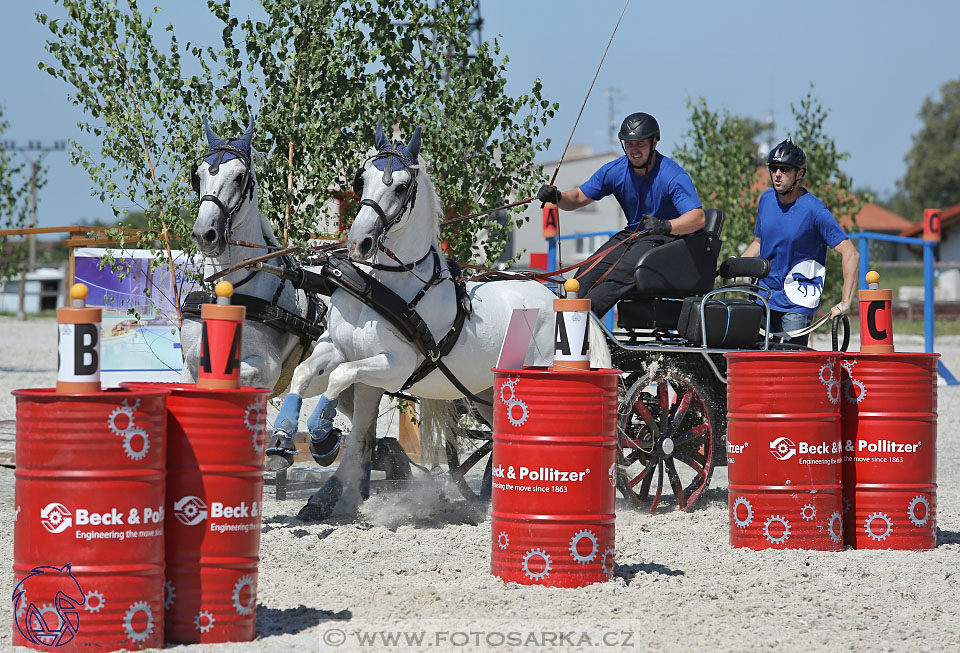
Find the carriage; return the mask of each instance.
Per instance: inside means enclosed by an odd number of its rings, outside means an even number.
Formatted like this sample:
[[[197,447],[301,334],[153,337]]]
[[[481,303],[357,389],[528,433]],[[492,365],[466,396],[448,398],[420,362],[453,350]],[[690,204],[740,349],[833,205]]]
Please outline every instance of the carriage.
[[[492,476],[492,393],[488,378],[513,308],[542,308],[533,336],[533,349],[553,351],[552,291],[530,279],[466,284],[438,249],[439,203],[426,169],[417,163],[420,141],[417,129],[408,146],[388,143],[377,126],[377,154],[358,170],[354,184],[362,205],[345,244],[351,261],[365,261],[371,272],[357,272],[352,262],[330,256],[323,275],[302,268],[256,263],[255,272],[270,272],[300,289],[331,295],[326,332],[296,371],[278,420],[298,425],[301,397],[321,395],[319,404],[307,422],[313,441],[328,454],[333,415],[341,395],[346,399],[359,447],[348,448],[337,471],[300,512],[313,520],[325,518],[348,492],[357,504],[369,495],[370,470],[376,463],[376,409],[383,394],[409,390],[425,410],[439,401],[453,407],[453,436],[443,439],[447,469],[466,498],[489,498]],[[655,512],[660,508],[692,509],[703,496],[716,466],[726,464],[726,352],[790,347],[771,343],[766,291],[755,282],[769,272],[769,262],[756,258],[732,258],[717,267],[724,213],[707,209],[704,228],[646,252],[637,263],[634,290],[618,304],[618,326],[611,332],[595,319],[590,348],[610,354],[610,363],[621,371],[618,419],[618,486],[625,499],[638,508]],[[218,200],[210,220],[218,220],[206,238],[220,243],[228,212]],[[379,460],[380,468],[405,477],[409,464]],[[249,174],[249,159],[245,168],[234,163],[235,175]],[[448,336],[435,343],[430,332]],[[232,216],[234,233],[243,226]],[[739,278],[752,280],[743,284],[727,281]],[[214,178],[204,167],[205,182]],[[403,455],[392,447],[387,456]],[[717,275],[725,282],[715,289]],[[834,350],[838,323],[834,322]]]

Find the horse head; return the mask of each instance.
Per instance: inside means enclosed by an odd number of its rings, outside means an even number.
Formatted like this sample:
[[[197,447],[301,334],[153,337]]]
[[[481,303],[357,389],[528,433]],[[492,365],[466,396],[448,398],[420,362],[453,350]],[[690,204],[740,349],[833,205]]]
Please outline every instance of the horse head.
[[[209,150],[199,164],[191,167],[191,181],[194,189],[200,196],[200,206],[191,237],[203,255],[210,257],[219,257],[225,251],[232,232],[236,231],[243,216],[255,198],[255,177],[252,165],[252,148],[253,120],[241,138],[220,138],[204,118],[203,123]]]
[[[429,207],[421,206],[421,212],[415,212],[421,182],[429,188],[429,180],[418,159],[421,143],[421,133],[419,125],[414,131],[408,143],[391,143],[384,135],[382,124],[377,122],[375,141],[377,153],[358,169],[353,182],[353,190],[360,199],[360,207],[347,238],[348,254],[355,260],[369,260],[375,255],[378,247],[391,231],[397,235],[407,231],[406,227],[415,221],[415,216],[430,215]],[[436,226],[418,223],[410,230],[433,237]],[[399,256],[402,248],[393,247]]]

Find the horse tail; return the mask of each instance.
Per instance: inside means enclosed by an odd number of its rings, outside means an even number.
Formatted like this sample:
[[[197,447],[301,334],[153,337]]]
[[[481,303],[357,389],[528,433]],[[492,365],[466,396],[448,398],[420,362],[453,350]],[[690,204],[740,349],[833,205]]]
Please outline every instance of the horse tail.
[[[420,398],[420,448],[424,459],[438,462],[445,459],[444,454],[445,445],[448,441],[456,446],[457,442],[456,432],[459,422],[459,413],[454,401],[449,400],[429,399]]]

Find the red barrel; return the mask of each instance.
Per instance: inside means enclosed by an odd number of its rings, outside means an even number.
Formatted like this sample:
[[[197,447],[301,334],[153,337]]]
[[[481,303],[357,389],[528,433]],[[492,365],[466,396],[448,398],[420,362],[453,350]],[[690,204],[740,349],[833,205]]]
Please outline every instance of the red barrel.
[[[845,543],[864,549],[931,549],[936,547],[936,507],[937,353],[862,353],[842,355],[842,427],[844,447],[843,471]]]
[[[263,466],[266,437],[266,402],[269,389],[244,387],[237,389],[202,389],[186,384],[130,384],[125,385],[169,388],[166,518],[166,578],[164,593],[166,641],[174,643],[207,643],[252,640],[255,634],[255,615],[263,485]]]
[[[740,352],[727,354],[728,406],[727,451],[729,486],[730,542],[732,546],[752,549],[791,548],[837,551],[843,548],[841,485],[842,460],[839,403],[841,389],[838,354],[809,351],[784,352]]]
[[[14,547],[14,644],[47,650],[96,651],[162,647],[164,626],[161,596],[164,568],[164,481],[166,461],[166,390],[111,391],[83,394],[61,394],[52,389],[16,390],[17,418]]]
[[[619,373],[618,369],[557,371],[544,368],[526,368],[519,370],[495,369],[491,573],[505,581],[563,587],[577,587],[609,579],[614,572],[617,393]]]

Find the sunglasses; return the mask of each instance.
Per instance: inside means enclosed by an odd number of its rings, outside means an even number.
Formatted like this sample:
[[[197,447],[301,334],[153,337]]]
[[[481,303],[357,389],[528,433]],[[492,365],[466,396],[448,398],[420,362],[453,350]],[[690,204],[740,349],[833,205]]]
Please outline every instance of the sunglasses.
[[[778,172],[787,173],[795,171],[797,169],[793,166],[785,165],[771,165],[767,167],[771,173]]]

